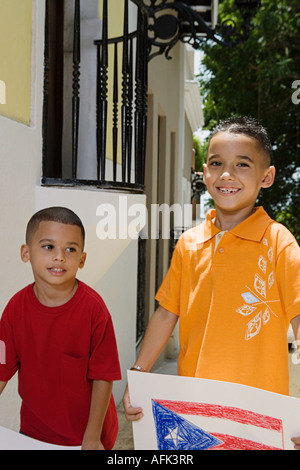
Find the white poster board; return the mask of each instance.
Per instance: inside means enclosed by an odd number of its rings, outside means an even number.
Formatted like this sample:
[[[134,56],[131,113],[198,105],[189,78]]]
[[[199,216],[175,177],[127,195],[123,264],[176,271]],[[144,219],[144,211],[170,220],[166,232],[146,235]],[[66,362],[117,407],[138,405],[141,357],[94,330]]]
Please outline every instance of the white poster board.
[[[80,450],[80,447],[70,447],[60,446],[49,444],[33,439],[21,434],[11,430],[5,428],[0,426],[0,450]]]
[[[134,445],[136,450],[191,450],[210,449],[265,450],[270,449],[291,450],[294,445],[291,441],[291,437],[300,436],[300,399],[273,393],[251,387],[225,382],[186,377],[128,371],[128,381],[131,404],[135,407],[143,407],[144,417],[133,424]]]

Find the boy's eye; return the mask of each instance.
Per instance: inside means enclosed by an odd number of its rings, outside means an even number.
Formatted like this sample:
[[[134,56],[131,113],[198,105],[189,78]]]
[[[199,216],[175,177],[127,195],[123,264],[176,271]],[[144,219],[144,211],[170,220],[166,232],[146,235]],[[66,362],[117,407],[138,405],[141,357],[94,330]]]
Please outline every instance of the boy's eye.
[[[220,166],[221,164],[222,163],[218,161],[214,161],[209,164],[212,166]]]
[[[249,167],[249,165],[247,163],[241,162],[236,166],[243,167]]]
[[[65,250],[68,252],[76,252],[76,249],[73,247],[69,247]]]
[[[50,251],[54,249],[54,246],[50,244],[45,244],[47,245],[43,245],[42,248],[46,250]],[[76,248],[72,247],[68,247],[67,249],[66,247],[66,252],[76,252]]]

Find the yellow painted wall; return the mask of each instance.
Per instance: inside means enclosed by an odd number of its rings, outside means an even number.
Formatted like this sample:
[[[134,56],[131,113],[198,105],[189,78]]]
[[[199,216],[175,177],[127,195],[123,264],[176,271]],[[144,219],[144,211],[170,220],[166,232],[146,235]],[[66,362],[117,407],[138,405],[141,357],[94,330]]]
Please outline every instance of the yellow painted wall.
[[[31,76],[31,48],[32,24],[33,0],[0,0],[0,81],[5,83],[5,88],[2,84],[2,91],[0,98],[0,114],[13,120],[29,125],[30,121]],[[6,90],[3,94],[3,88]]]
[[[123,33],[123,29],[124,7],[124,0],[108,0],[108,21],[109,19],[108,33],[110,38],[121,36]],[[103,0],[99,0],[99,14],[101,20],[102,18],[103,4]]]
[[[124,0],[113,0],[113,4],[108,0],[108,37],[113,38],[118,37],[123,35],[124,7]],[[113,94],[113,70],[112,66],[114,59],[114,47],[109,45],[108,66],[108,129],[112,127],[112,122],[113,116],[112,112]],[[119,67],[118,72],[119,80],[118,78],[119,100],[119,121],[118,144],[118,162],[121,162],[121,108],[121,100],[122,72],[121,68],[122,60],[122,46],[119,44],[118,51],[118,61]],[[107,139],[107,158],[112,159],[113,148],[112,137],[112,132],[108,132]],[[99,13],[100,19],[102,19],[103,5],[103,0],[99,0]]]

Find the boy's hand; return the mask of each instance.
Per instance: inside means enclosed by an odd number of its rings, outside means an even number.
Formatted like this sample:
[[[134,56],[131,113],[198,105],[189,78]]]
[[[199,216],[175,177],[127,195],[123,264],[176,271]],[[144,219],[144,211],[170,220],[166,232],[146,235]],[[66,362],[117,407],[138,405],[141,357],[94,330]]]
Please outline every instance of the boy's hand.
[[[105,450],[100,440],[96,439],[97,440],[92,440],[84,439],[82,445],[81,450]]]
[[[178,316],[167,310],[161,306],[159,306],[151,318],[144,337],[139,355],[136,359],[136,363],[142,365],[145,371],[150,371],[157,358],[166,345],[173,331],[178,320]],[[134,408],[131,406],[128,387],[127,385],[123,398],[123,404],[127,421],[136,421],[140,419],[144,416],[143,411],[141,407]]]
[[[125,413],[125,416],[128,421],[136,421],[140,419],[144,416],[142,408],[138,407],[139,408],[134,408],[131,406],[129,392],[128,387],[127,385],[123,398],[123,405]]]
[[[300,437],[295,437],[291,439],[294,444],[294,448],[297,450],[300,450]]]

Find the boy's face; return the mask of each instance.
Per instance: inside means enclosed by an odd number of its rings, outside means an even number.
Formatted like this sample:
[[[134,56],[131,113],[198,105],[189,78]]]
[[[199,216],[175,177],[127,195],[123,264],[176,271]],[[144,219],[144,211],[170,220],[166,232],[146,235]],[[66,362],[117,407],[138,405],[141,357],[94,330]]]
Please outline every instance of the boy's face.
[[[78,268],[83,268],[87,254],[83,252],[83,239],[81,231],[79,227],[74,225],[70,225],[49,221],[40,223],[29,244],[21,246],[21,257],[24,262],[30,261],[36,283],[40,282],[49,286],[68,287],[74,283]]]
[[[254,207],[258,194],[261,188],[266,188],[272,185],[275,177],[275,168],[267,165],[265,156],[259,143],[254,139],[243,134],[235,134],[227,132],[220,132],[211,138],[208,150],[207,157],[207,162],[204,166],[204,181],[210,194],[214,200],[216,209],[223,212],[235,214],[239,211],[250,209]]]

